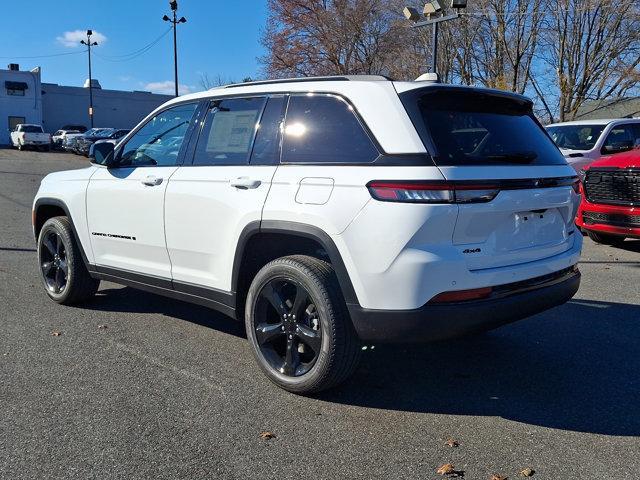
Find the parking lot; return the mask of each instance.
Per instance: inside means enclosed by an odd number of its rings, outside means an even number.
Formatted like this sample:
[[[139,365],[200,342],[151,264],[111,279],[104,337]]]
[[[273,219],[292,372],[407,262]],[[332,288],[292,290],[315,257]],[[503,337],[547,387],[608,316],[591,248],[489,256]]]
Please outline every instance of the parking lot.
[[[531,468],[539,479],[637,479],[640,463],[640,241],[626,241],[622,247],[599,246],[586,239],[582,263],[583,283],[577,296],[565,306],[478,337],[423,346],[401,347],[378,346],[367,351],[360,369],[347,385],[312,398],[298,397],[272,386],[255,365],[240,324],[210,310],[104,282],[96,299],[82,308],[60,307],[48,299],[38,280],[30,218],[32,201],[42,177],[50,172],[89,165],[86,158],[60,153],[39,153],[0,149],[0,409],[0,478],[399,478],[437,479],[436,468],[449,462],[468,479],[489,479],[493,473],[516,479],[520,470]],[[444,445],[450,437],[461,444],[455,449]],[[276,435],[271,439],[260,438],[265,430]]]

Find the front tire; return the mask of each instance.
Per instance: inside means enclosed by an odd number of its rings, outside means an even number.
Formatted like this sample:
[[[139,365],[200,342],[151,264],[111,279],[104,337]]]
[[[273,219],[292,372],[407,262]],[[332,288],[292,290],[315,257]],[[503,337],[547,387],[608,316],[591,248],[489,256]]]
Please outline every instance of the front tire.
[[[38,238],[37,251],[40,270],[40,276],[48,296],[57,303],[68,305],[81,303],[94,295],[98,289],[100,281],[92,278],[89,273],[84,262],[78,245],[75,240],[69,218],[60,216],[47,220],[41,230]]]
[[[597,243],[607,245],[613,245],[623,243],[626,237],[616,235],[606,234],[600,232],[596,232],[591,230],[587,230],[587,234],[591,240]]]
[[[351,323],[337,279],[331,265],[324,261],[308,256],[296,255],[277,259],[264,266],[255,277],[248,291],[245,313],[247,336],[258,364],[272,382],[290,392],[300,394],[311,394],[333,387],[346,380],[356,370],[361,352],[360,342]]]

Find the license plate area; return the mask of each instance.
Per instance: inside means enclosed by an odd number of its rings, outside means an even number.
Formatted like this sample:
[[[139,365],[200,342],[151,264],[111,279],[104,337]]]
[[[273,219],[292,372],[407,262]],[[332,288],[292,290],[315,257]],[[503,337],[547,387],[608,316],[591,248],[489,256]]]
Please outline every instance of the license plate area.
[[[513,214],[511,234],[506,231],[501,235],[496,236],[497,243],[502,244],[497,246],[498,250],[507,251],[515,251],[525,249],[547,246],[562,243],[566,238],[566,225],[562,216],[556,208],[517,212]]]

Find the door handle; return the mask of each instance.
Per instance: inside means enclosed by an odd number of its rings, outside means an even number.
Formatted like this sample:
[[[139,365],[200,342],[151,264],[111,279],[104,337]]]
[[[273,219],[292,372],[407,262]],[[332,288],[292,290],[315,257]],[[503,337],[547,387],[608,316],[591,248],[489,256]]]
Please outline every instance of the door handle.
[[[163,182],[163,178],[150,175],[145,178],[141,180],[141,183],[147,186],[155,186],[159,185]]]
[[[249,189],[254,189],[260,186],[261,182],[260,180],[252,179],[248,177],[239,177],[230,181],[230,185],[235,188],[244,190]]]

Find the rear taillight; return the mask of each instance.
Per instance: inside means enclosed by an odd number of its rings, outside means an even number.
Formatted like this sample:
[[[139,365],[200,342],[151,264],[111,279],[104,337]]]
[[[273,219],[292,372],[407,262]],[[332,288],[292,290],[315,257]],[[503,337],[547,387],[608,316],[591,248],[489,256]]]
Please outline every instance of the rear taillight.
[[[421,203],[469,203],[488,202],[494,199],[500,191],[499,186],[490,184],[457,184],[435,181],[417,182],[373,181],[366,184],[373,198],[381,201],[394,202]]]

